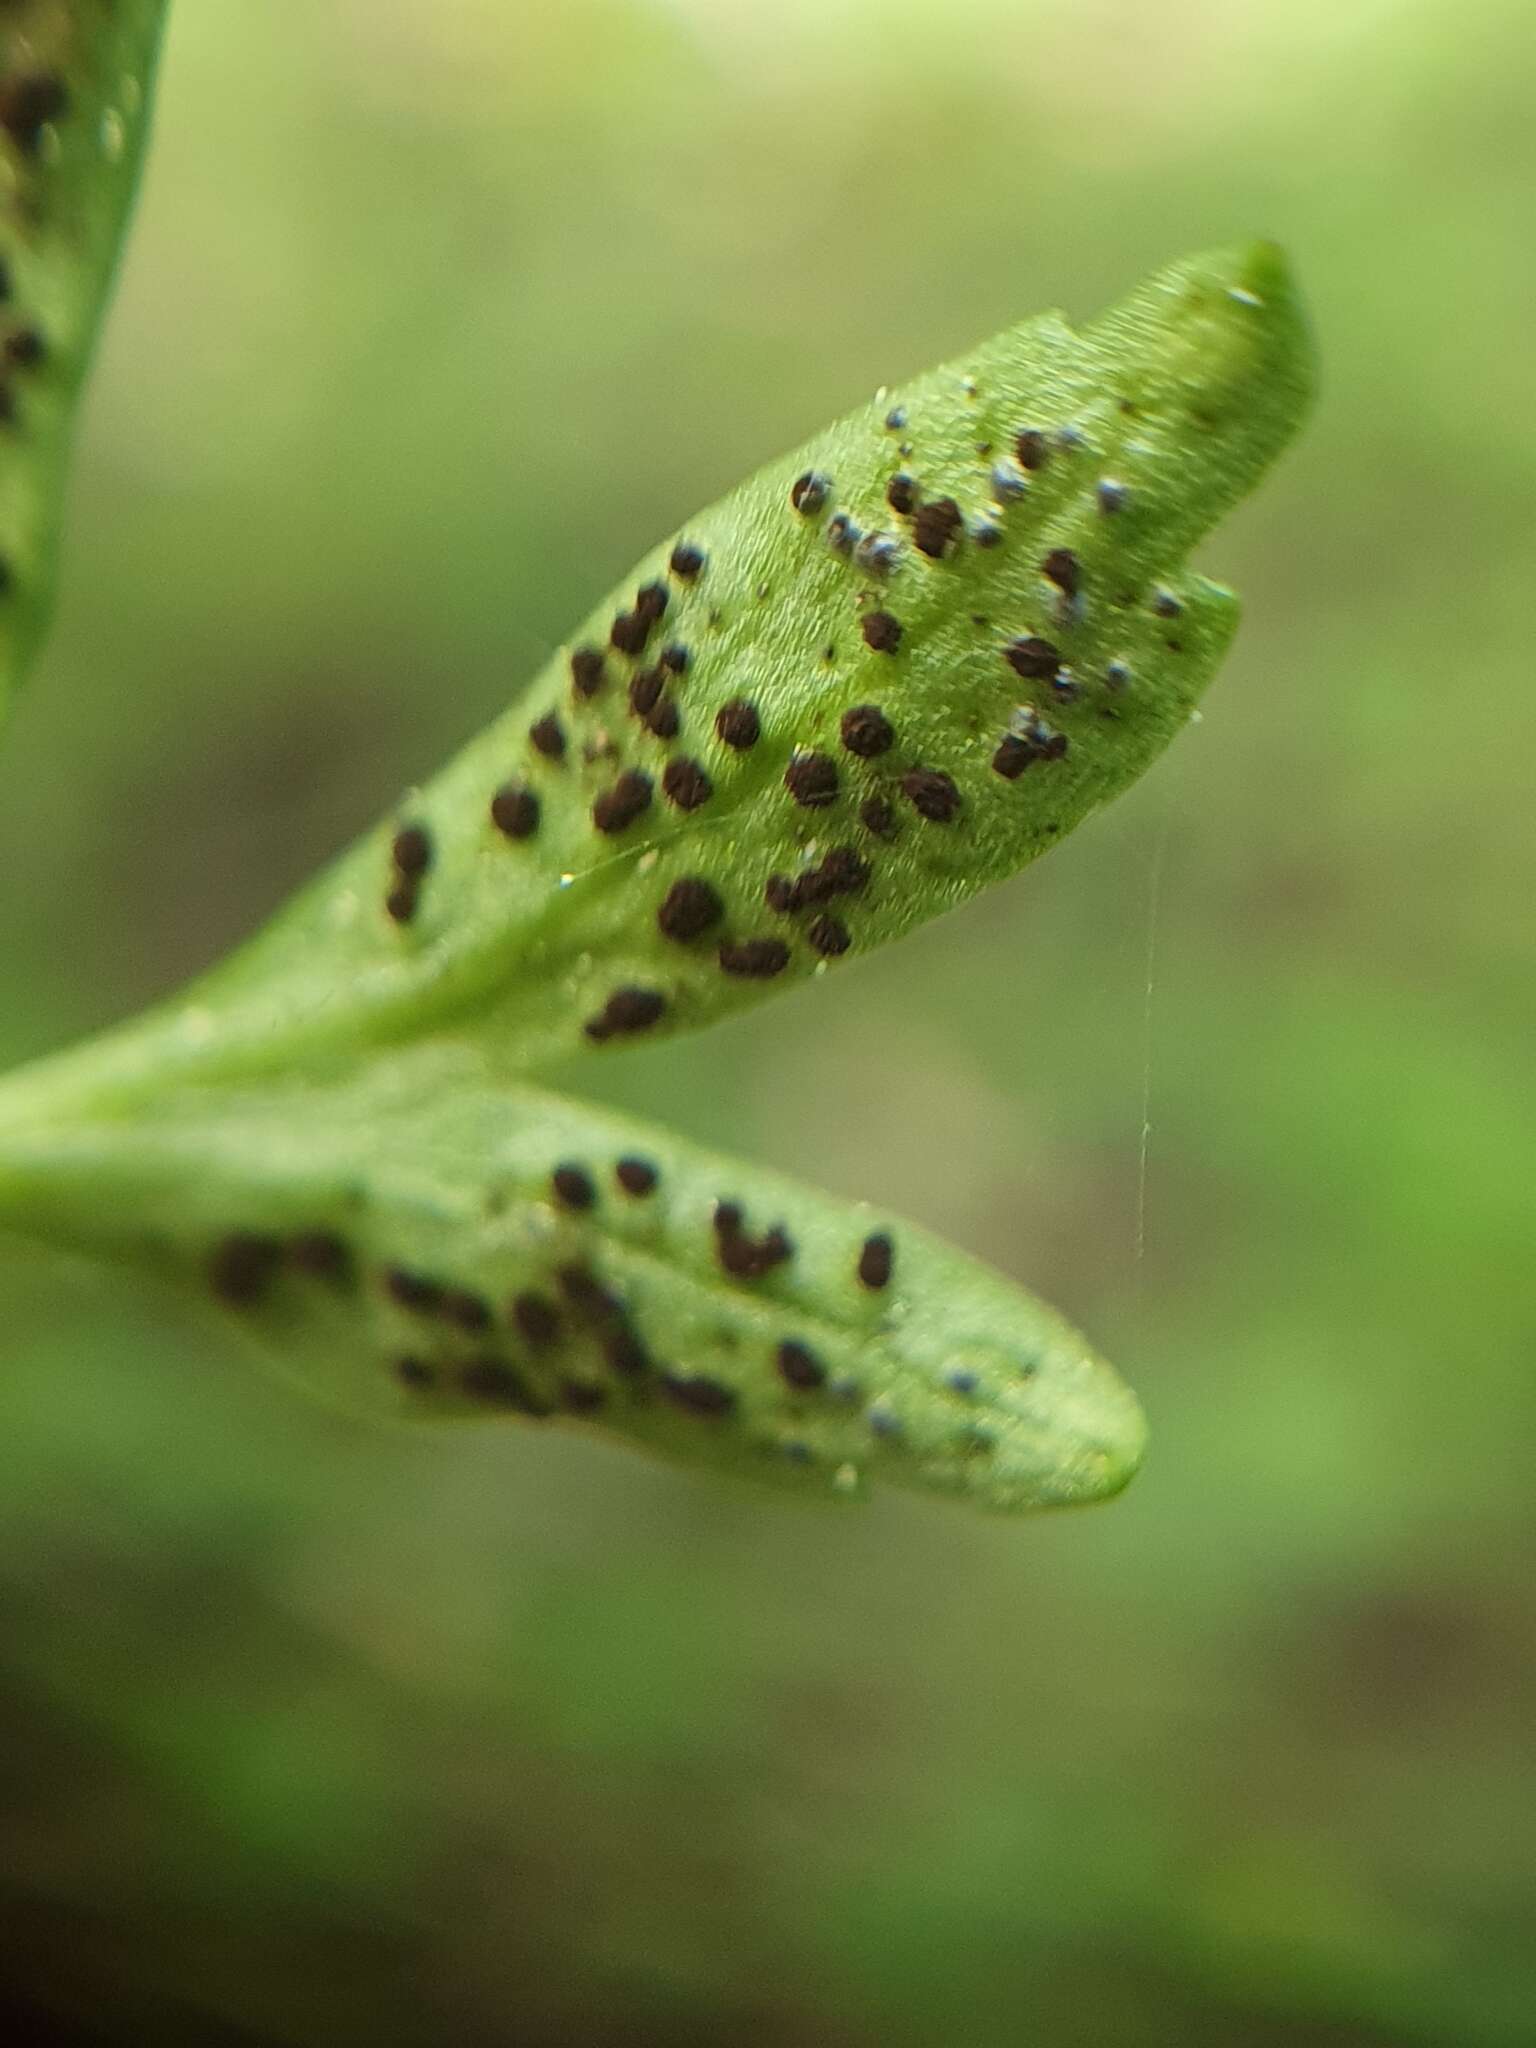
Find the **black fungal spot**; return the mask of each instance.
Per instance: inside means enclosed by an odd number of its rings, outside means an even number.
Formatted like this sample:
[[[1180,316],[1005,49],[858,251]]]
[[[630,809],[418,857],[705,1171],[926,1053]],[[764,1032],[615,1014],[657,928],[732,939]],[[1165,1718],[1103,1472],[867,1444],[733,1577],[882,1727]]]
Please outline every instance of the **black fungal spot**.
[[[627,828],[647,810],[652,800],[653,786],[650,776],[639,770],[630,769],[623,772],[608,789],[597,798],[592,807],[591,815],[598,830],[606,834],[616,834]]]
[[[1026,429],[1019,433],[1015,441],[1015,450],[1020,466],[1027,471],[1034,471],[1043,467],[1049,458],[1049,446],[1045,434],[1038,429]]]
[[[658,666],[638,670],[631,680],[627,693],[630,709],[636,716],[644,718],[653,710],[661,696],[665,683],[665,675]]]
[[[417,880],[426,873],[431,865],[433,848],[429,833],[420,825],[412,824],[401,828],[394,836],[391,847],[391,854],[395,867],[401,876],[411,880]]]
[[[779,938],[768,937],[724,942],[718,950],[719,964],[726,973],[741,978],[758,979],[773,978],[789,964],[790,954],[788,946]]]
[[[441,1283],[406,1268],[390,1267],[384,1273],[384,1289],[389,1298],[400,1308],[414,1314],[435,1315],[441,1307],[445,1291]]]
[[[1077,556],[1071,549],[1060,547],[1050,551],[1041,563],[1041,573],[1068,597],[1076,596],[1081,586],[1081,565]]]
[[[1099,510],[1106,515],[1113,515],[1122,510],[1129,496],[1128,488],[1123,483],[1110,479],[1104,479],[1098,484],[1096,494]]]
[[[33,368],[42,361],[46,351],[43,337],[36,328],[18,328],[7,336],[4,345],[4,359],[9,366],[19,369]]]
[[[747,700],[738,698],[728,702],[720,708],[715,721],[715,730],[721,741],[736,750],[743,751],[753,747],[760,735],[760,719],[755,706]]]
[[[791,486],[790,499],[793,508],[804,517],[812,517],[823,508],[831,489],[831,479],[821,472],[809,471],[799,476]]]
[[[666,1009],[666,999],[660,992],[635,985],[625,985],[614,991],[599,1014],[584,1024],[584,1033],[592,1042],[601,1043],[614,1036],[634,1034],[646,1030],[659,1021]]]
[[[497,829],[511,839],[524,839],[533,835],[539,824],[541,805],[538,797],[532,790],[521,784],[506,784],[494,793],[490,806],[490,816]]]
[[[917,505],[918,495],[915,480],[905,472],[899,472],[889,480],[886,491],[886,500],[893,510],[903,516],[911,513]]]
[[[652,621],[638,612],[620,612],[613,620],[609,634],[610,642],[618,652],[631,656],[637,656],[643,652],[651,630]]]
[[[248,1308],[261,1299],[275,1275],[282,1260],[282,1247],[278,1240],[258,1233],[239,1231],[228,1234],[215,1248],[209,1263],[209,1277],[214,1293],[228,1305]]]
[[[754,1279],[793,1257],[794,1247],[782,1225],[776,1225],[756,1239],[745,1229],[740,1205],[730,1201],[716,1202],[713,1218],[717,1255],[723,1270],[735,1278]]]
[[[880,796],[871,796],[860,803],[860,821],[869,832],[882,839],[889,839],[894,837],[898,828],[895,810],[888,800]]]
[[[676,703],[668,698],[662,698],[647,715],[644,722],[648,731],[654,736],[663,740],[670,740],[676,736],[680,728],[680,714]]]
[[[657,911],[657,924],[664,937],[683,943],[693,940],[711,929],[723,915],[724,906],[720,895],[710,883],[699,877],[683,877],[672,884]]]
[[[866,645],[874,651],[894,655],[900,646],[903,630],[899,621],[886,611],[875,611],[866,614],[861,621],[861,632]]]
[[[606,668],[603,653],[597,648],[587,644],[573,650],[569,659],[573,696],[579,699],[590,699],[599,693],[606,679]]]
[[[480,1332],[489,1328],[493,1319],[490,1307],[484,1298],[470,1290],[453,1288],[445,1291],[440,1305],[443,1319],[468,1332]]]
[[[633,1155],[619,1159],[615,1167],[615,1177],[624,1192],[637,1198],[648,1196],[656,1187],[659,1177],[657,1168],[647,1160]]]
[[[866,1288],[876,1292],[887,1286],[892,1276],[894,1261],[894,1244],[888,1233],[872,1233],[864,1242],[860,1251],[857,1269],[858,1280]]]
[[[722,1199],[715,1202],[712,1213],[712,1226],[718,1235],[729,1235],[737,1233],[742,1227],[743,1211],[739,1203]]]
[[[553,1304],[542,1294],[529,1289],[514,1296],[509,1306],[509,1315],[515,1329],[534,1348],[544,1348],[554,1343],[560,1335],[560,1316]]]
[[[591,1413],[604,1406],[608,1398],[606,1389],[597,1383],[564,1377],[559,1384],[560,1404],[573,1414]]]
[[[839,957],[850,949],[851,939],[846,925],[838,918],[824,914],[812,920],[807,929],[807,937],[814,950],[824,957]]]
[[[941,559],[964,524],[959,507],[952,498],[945,497],[923,503],[914,517],[912,531],[914,545],[923,553],[933,559]]]
[[[692,758],[681,756],[669,762],[662,776],[662,787],[667,800],[685,812],[694,810],[706,802],[713,792],[712,781],[702,766]]]
[[[339,1285],[348,1281],[352,1274],[352,1257],[346,1242],[334,1230],[314,1229],[296,1234],[287,1243],[287,1256],[293,1266],[308,1277]]]
[[[840,730],[842,744],[848,751],[862,758],[875,758],[888,750],[896,740],[894,728],[881,709],[872,703],[849,708],[842,716]]]
[[[427,1361],[412,1353],[398,1357],[394,1362],[394,1372],[401,1383],[409,1387],[419,1389],[435,1384],[437,1376],[435,1368]]]
[[[947,823],[953,820],[961,805],[961,795],[952,778],[945,771],[917,768],[902,777],[902,789],[920,816],[931,822]]]
[[[797,1340],[787,1339],[778,1344],[776,1352],[776,1364],[780,1375],[788,1385],[802,1391],[819,1389],[827,1379],[826,1368],[810,1347]]]
[[[672,574],[684,582],[691,582],[697,579],[706,564],[706,557],[702,550],[690,543],[680,541],[672,550],[669,560],[669,567]]]
[[[403,924],[412,922],[418,907],[418,890],[413,880],[401,879],[386,894],[384,905],[386,913],[394,923]]]
[[[0,125],[24,154],[35,154],[44,125],[61,119],[69,107],[69,93],[63,78],[53,72],[31,72],[19,74],[0,82]]]
[[[673,675],[681,675],[688,670],[690,663],[689,649],[679,643],[673,642],[662,648],[659,658],[661,666]]]
[[[670,595],[664,583],[656,579],[644,585],[637,592],[634,607],[635,614],[647,621],[648,625],[654,625],[667,611]]]
[[[529,738],[533,746],[542,756],[554,760],[562,759],[566,750],[566,736],[557,716],[551,712],[535,721],[529,731]]]
[[[551,1174],[551,1189],[559,1205],[572,1210],[583,1211],[590,1209],[596,1201],[596,1188],[589,1174],[577,1164],[566,1162],[558,1165]]]
[[[666,1372],[660,1378],[660,1385],[672,1400],[690,1413],[706,1417],[719,1417],[731,1412],[736,1403],[735,1391],[721,1383],[701,1376],[687,1376]]]
[[[1026,679],[1049,679],[1057,673],[1061,660],[1059,650],[1052,644],[1037,636],[1028,636],[1014,641],[1004,651],[1006,660],[1018,675]]]
[[[1005,779],[1014,780],[1035,762],[1061,759],[1069,749],[1067,737],[1050,726],[1032,706],[1020,706],[1014,715],[1012,728],[999,744],[991,763],[993,770]]]
[[[797,884],[781,872],[769,876],[764,889],[764,901],[770,909],[780,914],[791,914],[800,906]]]
[[[838,794],[839,778],[836,762],[829,756],[812,752],[794,754],[784,772],[784,785],[796,803],[807,808],[823,808],[832,803]]]

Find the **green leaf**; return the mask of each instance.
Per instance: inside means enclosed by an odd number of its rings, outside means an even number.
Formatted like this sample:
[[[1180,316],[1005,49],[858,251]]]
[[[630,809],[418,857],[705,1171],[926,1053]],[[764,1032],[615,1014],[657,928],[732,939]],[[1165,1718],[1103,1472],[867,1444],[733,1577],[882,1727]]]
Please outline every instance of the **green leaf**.
[[[12,0],[0,9],[0,720],[44,636],[51,613],[62,499],[75,414],[130,214],[147,130],[166,0]]]
[[[517,704],[306,890],[252,945],[145,1024],[90,1052],[66,1079],[127,1097],[174,1074],[232,1078],[445,1030],[471,1037],[502,1071],[528,1071],[572,1052],[711,1023],[765,994],[843,965],[1027,863],[1142,773],[1187,722],[1233,634],[1236,600],[1187,566],[1191,547],[1254,482],[1296,428],[1312,389],[1307,326],[1279,252],[1262,244],[1178,262],[1081,331],[1047,314],[870,403],[752,479],[653,551],[580,628]]]
[[[315,1389],[357,1411],[433,1421],[486,1416],[581,1423],[658,1452],[835,1498],[858,1498],[872,1479],[952,1495],[1000,1511],[1089,1502],[1119,1491],[1138,1465],[1145,1431],[1135,1399],[1078,1335],[1038,1301],[922,1231],[609,1113],[531,1090],[491,1087],[447,1051],[419,1049],[335,1081],[187,1090],[131,1117],[10,1130],[0,1142],[0,1220],[97,1255],[137,1260],[183,1284]]]

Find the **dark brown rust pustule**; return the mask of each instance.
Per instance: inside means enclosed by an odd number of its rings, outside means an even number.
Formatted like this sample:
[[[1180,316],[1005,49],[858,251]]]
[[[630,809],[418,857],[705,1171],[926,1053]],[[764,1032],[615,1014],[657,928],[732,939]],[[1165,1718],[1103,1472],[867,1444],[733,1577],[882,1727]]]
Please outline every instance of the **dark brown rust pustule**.
[[[746,751],[756,743],[760,735],[760,719],[756,708],[749,700],[738,698],[728,702],[720,708],[715,721],[715,730],[721,741],[736,751]]]
[[[590,645],[583,645],[573,650],[569,658],[573,698],[588,700],[600,693],[606,679],[606,665],[602,650]]]
[[[5,363],[11,368],[26,369],[35,367],[42,362],[47,350],[41,331],[33,327],[22,327],[13,331],[6,337],[3,350]]]
[[[599,1325],[609,1324],[624,1313],[624,1304],[598,1277],[589,1267],[579,1262],[570,1262],[558,1267],[555,1277],[562,1294],[571,1309],[589,1322]]]
[[[691,657],[688,648],[680,643],[672,642],[663,647],[658,658],[662,667],[673,675],[681,675],[687,672],[690,665]]]
[[[488,1405],[510,1408],[522,1413],[537,1416],[548,1412],[547,1406],[534,1395],[517,1371],[506,1361],[493,1356],[485,1356],[466,1363],[460,1370],[459,1384],[467,1395]]]
[[[1041,563],[1041,573],[1068,597],[1076,596],[1081,587],[1082,575],[1079,558],[1070,548],[1059,547],[1050,551]]]
[[[1051,643],[1037,636],[1026,636],[1011,643],[1004,651],[1007,662],[1020,677],[1030,680],[1049,680],[1057,674],[1061,663],[1060,651]]]
[[[803,516],[811,517],[821,510],[826,502],[831,489],[831,479],[819,472],[809,471],[799,476],[791,487],[790,500],[794,509]]]
[[[850,949],[851,939],[847,926],[839,919],[828,914],[821,914],[812,920],[807,928],[807,937],[814,950],[824,958],[840,957]]]
[[[663,792],[669,802],[684,812],[695,810],[707,801],[714,791],[712,781],[701,764],[690,757],[679,756],[668,763],[662,778]]]
[[[559,1313],[548,1298],[534,1290],[526,1290],[515,1295],[509,1306],[510,1320],[523,1339],[533,1348],[547,1348],[559,1339],[561,1328]]]
[[[538,719],[529,728],[529,740],[539,754],[550,760],[562,760],[566,751],[566,737],[559,718],[551,711]]]
[[[857,1274],[860,1284],[872,1291],[882,1290],[890,1283],[894,1267],[894,1247],[892,1238],[886,1232],[876,1232],[867,1237],[861,1247],[857,1268]]]
[[[773,978],[787,967],[790,957],[789,947],[776,937],[759,937],[723,942],[718,951],[719,963],[724,972],[735,977],[751,979]]]
[[[893,655],[899,650],[903,632],[900,622],[891,614],[882,610],[865,613],[859,629],[866,644],[872,651]]]
[[[654,1191],[659,1181],[659,1170],[650,1162],[638,1156],[628,1155],[618,1161],[614,1169],[617,1182],[625,1193],[636,1198],[646,1197]]]
[[[280,1240],[262,1233],[237,1231],[228,1234],[214,1249],[209,1262],[209,1278],[215,1295],[228,1305],[243,1308],[252,1307],[263,1298],[281,1266],[283,1250]]]
[[[354,1268],[351,1249],[339,1234],[329,1229],[317,1228],[297,1233],[289,1239],[286,1250],[289,1262],[305,1276],[339,1286],[345,1285],[353,1278]]]
[[[904,472],[899,472],[890,479],[886,489],[886,500],[892,509],[902,516],[910,514],[918,504],[918,490],[914,479]]]
[[[1049,458],[1049,444],[1044,432],[1034,428],[1022,430],[1016,437],[1015,450],[1020,466],[1027,471],[1035,471],[1044,467]]]
[[[480,1295],[469,1289],[451,1288],[444,1292],[440,1311],[444,1320],[469,1333],[483,1332],[492,1326],[493,1316],[489,1303]]]
[[[902,789],[916,811],[928,822],[947,823],[952,821],[961,807],[961,794],[953,779],[943,771],[917,767],[902,777]]]
[[[686,1376],[664,1372],[658,1382],[671,1399],[688,1412],[705,1417],[724,1416],[734,1408],[737,1396],[733,1390],[721,1383],[702,1376]]]
[[[611,644],[620,653],[634,657],[643,652],[652,628],[653,621],[637,611],[628,611],[617,614],[611,625],[609,636]]]
[[[595,800],[591,814],[598,831],[611,835],[621,832],[636,821],[651,806],[653,786],[650,776],[639,770],[630,769],[623,772],[608,789]]]
[[[555,1199],[562,1207],[577,1211],[584,1211],[592,1208],[596,1200],[596,1188],[590,1174],[579,1165],[571,1162],[562,1162],[552,1171],[550,1184]]]
[[[494,793],[490,806],[490,816],[495,827],[507,837],[516,840],[529,839],[538,829],[541,807],[538,795],[524,784],[508,783]]]
[[[642,719],[646,718],[661,697],[665,684],[665,675],[658,665],[638,670],[628,685],[627,697],[631,712]]]
[[[706,557],[703,551],[694,544],[680,540],[672,549],[669,559],[669,567],[672,574],[684,582],[690,583],[697,579],[705,567]]]
[[[384,904],[386,914],[395,924],[404,925],[414,920],[418,907],[418,890],[415,882],[407,878],[399,878],[386,894]]]
[[[1042,719],[1032,705],[1023,705],[1015,713],[1012,728],[1001,741],[992,758],[992,769],[1006,780],[1014,780],[1035,762],[1061,759],[1068,751],[1068,739]]]
[[[861,802],[859,814],[861,823],[875,837],[885,840],[893,839],[899,830],[895,809],[887,798],[877,795],[872,795]]]
[[[895,743],[895,729],[878,705],[862,704],[845,711],[840,722],[840,735],[843,747],[860,758],[871,759],[883,754]]]
[[[718,891],[707,881],[699,877],[683,877],[673,882],[657,911],[657,925],[663,936],[681,943],[686,943],[701,936],[713,928],[723,915],[724,905]]]
[[[653,625],[663,617],[669,605],[670,594],[665,584],[659,580],[654,580],[642,586],[637,592],[634,607],[635,613]]]
[[[676,702],[668,697],[663,697],[644,718],[645,729],[653,736],[664,741],[675,739],[680,729],[680,714]]]
[[[585,1036],[593,1043],[603,1043],[615,1036],[638,1034],[653,1027],[665,1013],[667,999],[658,991],[636,985],[625,985],[614,991],[598,1014],[586,1022],[583,1028]]]
[[[963,527],[963,516],[953,497],[942,497],[924,503],[917,511],[912,524],[913,543],[920,551],[932,559],[942,559]]]
[[[826,1368],[811,1348],[799,1340],[785,1339],[778,1344],[775,1356],[778,1371],[786,1384],[799,1391],[813,1391],[823,1386],[827,1377]]]
[[[797,804],[807,808],[823,808],[835,801],[839,787],[839,776],[836,762],[829,756],[814,752],[800,752],[792,756],[784,775],[784,785]]]
[[[446,1290],[441,1282],[408,1268],[393,1266],[386,1269],[383,1276],[384,1290],[394,1305],[409,1313],[435,1316],[441,1308]]]
[[[413,1390],[420,1390],[435,1385],[437,1380],[437,1368],[428,1361],[415,1354],[405,1354],[394,1360],[393,1370],[400,1383]]]
[[[425,875],[431,866],[433,854],[432,840],[427,830],[419,824],[412,823],[401,827],[394,835],[391,845],[391,855],[395,869],[405,879],[415,881]]]

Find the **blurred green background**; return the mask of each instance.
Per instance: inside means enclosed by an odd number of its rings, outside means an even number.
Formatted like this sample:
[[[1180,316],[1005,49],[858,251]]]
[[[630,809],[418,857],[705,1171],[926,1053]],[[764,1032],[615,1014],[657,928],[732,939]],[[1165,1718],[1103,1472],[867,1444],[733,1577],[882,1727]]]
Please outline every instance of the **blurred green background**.
[[[1304,445],[1204,554],[1249,612],[1204,720],[1140,789],[1036,870],[898,948],[707,1038],[597,1062],[582,1085],[934,1227],[1057,1299],[1127,1371],[1153,1415],[1154,1455],[1124,1500],[1081,1516],[997,1525],[892,1495],[859,1516],[815,1512],[582,1442],[506,1429],[373,1434],[299,1402],[146,1288],[0,1251],[0,1980],[35,2037],[164,2043],[1189,2044],[1493,2048],[1536,2042],[1536,1356],[1533,1028],[1536,44],[1527,0],[500,0],[396,6],[181,0],[140,217],[84,428],[59,630],[0,757],[0,1052],[17,1059],[126,1012],[211,959],[497,708],[639,551],[728,484],[866,394],[1043,305],[1083,315],[1185,248],[1264,231],[1293,252],[1323,339],[1325,399]],[[873,1043],[906,1107],[896,1131],[843,1121],[844,1082]]]

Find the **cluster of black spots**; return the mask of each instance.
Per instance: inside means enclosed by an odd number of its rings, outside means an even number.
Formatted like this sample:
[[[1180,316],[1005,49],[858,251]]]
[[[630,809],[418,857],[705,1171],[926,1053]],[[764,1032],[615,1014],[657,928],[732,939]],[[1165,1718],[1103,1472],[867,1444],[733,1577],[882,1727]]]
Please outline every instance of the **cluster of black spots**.
[[[912,527],[913,544],[923,553],[934,560],[943,558],[963,526],[963,515],[953,498],[943,497],[922,503],[914,517]]]
[[[713,1221],[717,1256],[723,1270],[733,1278],[752,1279],[760,1277],[794,1257],[794,1247],[782,1225],[777,1224],[756,1238],[746,1229],[741,1205],[732,1201],[720,1201],[714,1206]]]
[[[872,1291],[882,1290],[890,1283],[894,1265],[894,1243],[888,1232],[876,1232],[866,1238],[860,1250],[857,1267],[857,1274],[860,1284]]]
[[[571,651],[569,662],[573,698],[588,701],[600,692],[606,679],[606,666],[602,650],[590,645],[584,645]]]
[[[839,919],[829,914],[821,914],[812,920],[807,928],[807,937],[814,950],[824,958],[840,957],[850,949],[851,939],[847,926]]]
[[[600,794],[593,804],[591,815],[598,830],[606,834],[617,834],[636,821],[650,806],[653,794],[652,778],[641,770],[629,769],[620,774],[609,788]]]
[[[584,1024],[584,1034],[592,1043],[603,1043],[616,1036],[637,1034],[653,1027],[665,1013],[666,999],[660,992],[636,985],[624,985],[612,993],[599,1013]]]
[[[508,1308],[510,1321],[521,1337],[532,1347],[538,1349],[548,1348],[558,1340],[561,1332],[560,1313],[545,1295],[533,1290],[525,1290],[513,1296]]]
[[[1098,509],[1105,515],[1115,515],[1123,509],[1129,497],[1129,491],[1127,485],[1112,479],[1103,479],[1098,484],[1096,494]]]
[[[209,1278],[215,1295],[230,1306],[248,1308],[260,1301],[275,1277],[282,1262],[284,1248],[279,1240],[264,1234],[246,1231],[234,1231],[225,1236],[215,1247],[209,1262]]]
[[[550,712],[537,719],[529,729],[529,739],[536,751],[547,759],[559,761],[565,756],[567,743],[565,733],[557,714]]]
[[[490,1328],[493,1318],[489,1303],[473,1290],[462,1288],[449,1288],[443,1294],[440,1312],[444,1319],[467,1333],[480,1333]]]
[[[881,609],[866,614],[861,621],[861,634],[867,646],[876,652],[894,655],[900,646],[903,630],[899,621],[891,614]]]
[[[760,719],[756,708],[749,700],[738,698],[729,701],[720,708],[715,718],[715,729],[718,737],[725,744],[738,751],[750,749],[760,737]]]
[[[692,1414],[707,1417],[719,1417],[730,1413],[736,1405],[736,1393],[723,1383],[702,1376],[665,1373],[658,1379],[662,1389],[677,1405]]]
[[[690,653],[687,647],[677,642],[671,642],[663,647],[658,658],[662,668],[674,675],[681,675],[687,672],[691,659]]]
[[[1081,587],[1081,564],[1076,554],[1069,548],[1059,547],[1050,551],[1040,564],[1041,574],[1069,598],[1076,597]]]
[[[827,1377],[826,1368],[811,1348],[799,1340],[787,1339],[780,1342],[776,1349],[775,1359],[778,1372],[787,1385],[801,1391],[814,1391],[824,1385]]]
[[[768,907],[780,914],[789,915],[811,906],[821,904],[839,895],[855,893],[864,887],[870,876],[870,866],[851,845],[831,848],[819,864],[792,878],[782,874],[771,874],[763,891]]]
[[[795,511],[808,518],[814,516],[824,507],[832,487],[831,479],[821,472],[807,471],[798,477],[791,486],[790,501]]]
[[[403,1385],[418,1390],[435,1385],[437,1378],[436,1368],[430,1363],[416,1354],[405,1354],[394,1360],[394,1372]]]
[[[718,891],[707,881],[699,877],[683,877],[673,882],[657,911],[656,920],[662,935],[679,943],[690,942],[712,929],[723,915],[724,905]]]
[[[1006,661],[1020,677],[1029,680],[1049,680],[1055,676],[1061,665],[1061,652],[1051,643],[1036,636],[1027,636],[1011,642],[1004,652]]]
[[[662,777],[662,789],[667,800],[680,810],[688,812],[696,809],[706,802],[713,793],[713,783],[702,765],[692,757],[678,756],[668,763]]]
[[[295,1234],[287,1243],[287,1256],[294,1267],[305,1276],[343,1287],[352,1279],[354,1269],[351,1249],[336,1231],[318,1227]]]
[[[562,1207],[576,1211],[586,1211],[594,1206],[596,1199],[596,1187],[590,1175],[580,1165],[563,1161],[552,1171],[550,1185],[555,1199]]]
[[[628,1154],[617,1162],[614,1171],[616,1180],[623,1191],[632,1197],[641,1198],[651,1195],[660,1180],[658,1169],[646,1159]]]
[[[541,810],[540,801],[535,791],[520,783],[508,783],[499,788],[491,798],[490,815],[494,826],[508,838],[522,840],[532,836],[537,831]]]
[[[825,808],[836,799],[839,787],[838,764],[829,756],[814,752],[797,752],[791,758],[784,775],[784,785],[795,802],[805,808]]]
[[[669,571],[682,581],[690,583],[696,580],[705,567],[706,557],[703,551],[694,544],[680,540],[672,549],[669,559]]]
[[[898,822],[894,806],[884,796],[872,795],[861,802],[859,814],[861,823],[875,837],[885,840],[895,838],[898,828]]]
[[[895,741],[895,729],[879,706],[872,704],[862,704],[850,708],[843,713],[840,725],[840,736],[844,748],[860,758],[872,759],[888,751]]]
[[[68,110],[69,94],[65,81],[58,73],[49,71],[20,72],[0,82],[0,126],[24,156],[36,155],[44,125],[60,120]]]
[[[395,923],[408,923],[416,914],[420,884],[431,866],[433,851],[431,839],[425,828],[417,824],[408,824],[396,831],[391,844],[392,881],[385,898],[385,911]]]
[[[905,472],[897,472],[888,482],[886,490],[886,500],[892,509],[902,516],[910,515],[918,503],[918,488],[914,479]]]
[[[952,777],[942,770],[915,768],[902,777],[901,786],[904,793],[919,815],[929,822],[946,823],[953,821],[961,806],[961,794]]]
[[[790,948],[776,936],[725,941],[720,945],[717,956],[723,972],[735,977],[749,979],[765,979],[775,977],[789,965]]]
[[[992,769],[1005,779],[1015,780],[1034,762],[1062,759],[1068,749],[1067,736],[1054,729],[1029,705],[1018,707],[1010,730],[999,743],[991,762]]]
[[[1015,440],[1015,452],[1021,468],[1030,472],[1042,469],[1048,460],[1050,451],[1046,435],[1038,429],[1031,428],[1020,431]]]

